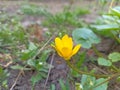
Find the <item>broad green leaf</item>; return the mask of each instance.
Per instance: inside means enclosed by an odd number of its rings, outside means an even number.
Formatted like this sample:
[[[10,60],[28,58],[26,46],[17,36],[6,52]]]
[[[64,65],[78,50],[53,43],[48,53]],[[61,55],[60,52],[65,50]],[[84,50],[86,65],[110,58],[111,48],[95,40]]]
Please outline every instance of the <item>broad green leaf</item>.
[[[104,25],[91,25],[91,27],[96,29],[100,31],[102,31],[109,30],[107,31],[112,30],[119,30],[119,25],[117,24],[108,24]]]
[[[97,87],[92,90],[107,90],[108,84],[108,82],[104,83]],[[97,85],[105,81],[107,79],[101,78],[96,80],[96,84],[94,85]]]
[[[107,90],[108,84],[108,82],[106,82],[102,84],[101,83],[105,81],[107,79],[102,78],[96,79],[95,77],[88,75],[82,75],[81,82],[81,84],[82,90]],[[99,85],[100,83],[102,85]],[[98,86],[97,87],[97,85],[98,85]],[[96,86],[96,87],[95,88],[95,86]]]
[[[120,53],[116,52],[112,52],[114,53],[109,54],[108,58],[111,59],[112,62],[116,62],[120,61]]]
[[[82,75],[81,82],[81,84],[83,88],[83,90],[88,90],[94,86],[96,80],[95,77],[88,75]]]
[[[107,14],[109,15],[103,15],[102,17],[102,21],[107,24],[111,24],[109,25],[114,24],[118,24],[119,26],[119,17],[111,15]],[[104,19],[104,20],[103,21],[103,19]]]
[[[100,42],[100,38],[97,37],[95,33],[91,30],[87,28],[79,28],[75,30],[74,30],[72,34],[73,38],[77,44],[82,44],[82,47],[87,48],[89,48],[93,45],[91,44],[98,44]]]
[[[120,7],[118,6],[111,9],[111,14],[115,15],[119,17],[120,17]]]
[[[104,58],[100,58],[102,57],[98,58],[98,64],[100,65],[107,66],[111,66],[113,64],[108,60],[107,60]]]
[[[116,19],[120,19],[118,17],[109,15],[103,15],[103,17],[102,15],[103,19],[111,21],[115,21]]]

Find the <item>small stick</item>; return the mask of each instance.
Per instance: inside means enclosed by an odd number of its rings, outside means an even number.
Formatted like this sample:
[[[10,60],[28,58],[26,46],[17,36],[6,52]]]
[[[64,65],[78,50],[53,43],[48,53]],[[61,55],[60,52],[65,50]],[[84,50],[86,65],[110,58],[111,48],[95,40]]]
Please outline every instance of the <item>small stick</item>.
[[[6,69],[11,63],[12,65],[13,61],[12,61],[8,62],[7,64],[3,65]]]
[[[16,85],[17,81],[22,73],[22,70],[21,70],[18,75],[17,78],[16,78],[14,83],[10,89],[11,90],[13,90],[14,86]]]
[[[93,64],[92,65],[100,71],[105,74],[109,74],[107,72],[97,66]]]
[[[52,68],[50,66],[48,73],[45,83],[44,88],[45,90],[49,77],[50,73]],[[55,53],[53,53],[51,60],[50,65],[52,65],[55,55]]]
[[[32,59],[36,59],[35,58],[39,53],[40,55],[40,52],[47,46],[45,45],[49,45],[48,44],[52,39],[54,37],[52,37],[41,47],[43,48],[40,48],[38,52],[36,54]]]

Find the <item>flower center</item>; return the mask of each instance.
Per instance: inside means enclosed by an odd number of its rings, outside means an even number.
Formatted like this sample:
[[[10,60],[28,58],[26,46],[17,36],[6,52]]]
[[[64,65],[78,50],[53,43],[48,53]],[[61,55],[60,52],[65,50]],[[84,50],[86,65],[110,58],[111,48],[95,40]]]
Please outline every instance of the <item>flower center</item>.
[[[67,47],[63,47],[61,51],[63,52],[61,52],[63,56],[63,57],[67,58],[71,56],[72,52],[72,50]]]

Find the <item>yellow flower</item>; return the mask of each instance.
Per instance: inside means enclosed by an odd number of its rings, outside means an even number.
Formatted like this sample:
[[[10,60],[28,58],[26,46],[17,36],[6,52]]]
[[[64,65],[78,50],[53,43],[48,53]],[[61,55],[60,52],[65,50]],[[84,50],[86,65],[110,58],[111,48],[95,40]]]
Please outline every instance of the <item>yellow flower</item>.
[[[73,49],[73,42],[72,38],[67,35],[65,35],[61,38],[63,39],[61,39],[58,37],[55,38],[55,45],[53,45],[53,46],[56,50],[58,54],[66,60],[68,60],[74,55],[77,53],[81,46],[80,44],[76,45]]]

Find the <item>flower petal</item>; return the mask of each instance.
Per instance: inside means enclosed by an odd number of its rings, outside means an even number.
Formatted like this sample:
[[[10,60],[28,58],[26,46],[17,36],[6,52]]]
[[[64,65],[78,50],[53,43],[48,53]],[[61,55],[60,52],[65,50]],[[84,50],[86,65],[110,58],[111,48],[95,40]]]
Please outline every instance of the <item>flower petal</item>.
[[[67,47],[72,50],[73,46],[73,43],[72,38],[67,35],[64,35],[62,39],[63,45],[65,47]]]
[[[73,41],[71,37],[70,36],[67,42],[68,42],[68,48],[72,50],[73,46]]]
[[[60,51],[56,49],[59,56],[63,57],[63,56]]]
[[[61,50],[63,46],[63,44],[61,39],[57,37],[56,39],[55,37],[55,45],[58,50]]]
[[[79,44],[75,46],[72,53],[72,56],[76,54],[80,48],[82,46]]]
[[[63,47],[61,51],[63,52],[61,52],[64,59],[66,60],[71,58],[72,54],[72,50],[71,50],[67,47]]]
[[[63,39],[68,38],[69,37],[66,33],[62,38]]]

